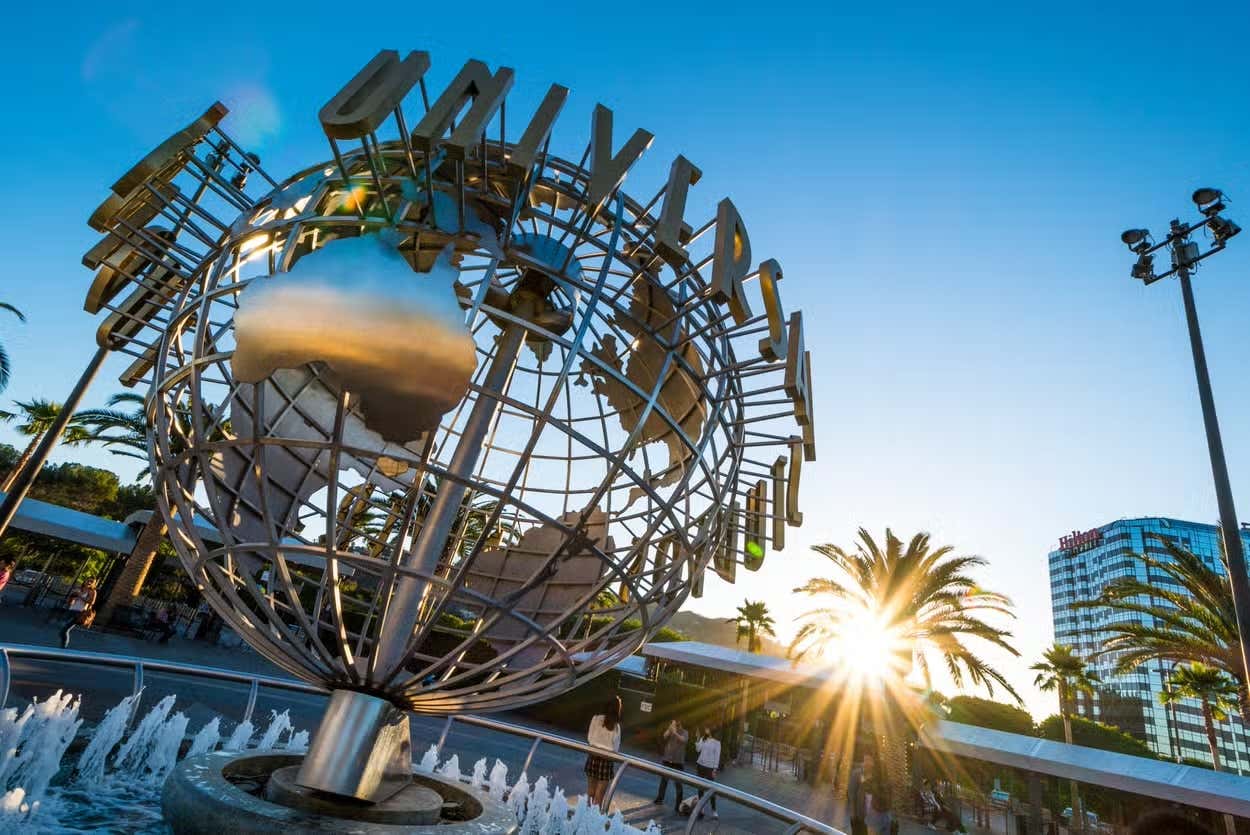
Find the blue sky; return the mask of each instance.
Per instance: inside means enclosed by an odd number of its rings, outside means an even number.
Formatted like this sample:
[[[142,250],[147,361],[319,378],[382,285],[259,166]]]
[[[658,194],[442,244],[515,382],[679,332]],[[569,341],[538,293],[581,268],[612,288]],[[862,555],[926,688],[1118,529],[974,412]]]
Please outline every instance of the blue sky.
[[[817,541],[849,544],[856,528],[922,531],[991,560],[984,583],[1016,599],[1021,660],[1001,662],[1036,714],[1054,710],[1052,699],[1032,692],[1027,667],[1052,638],[1045,555],[1061,534],[1125,516],[1159,514],[1213,521],[1215,509],[1178,288],[1173,281],[1144,288],[1127,278],[1131,258],[1117,239],[1123,227],[1145,225],[1159,231],[1178,213],[1192,214],[1190,190],[1211,183],[1233,196],[1228,215],[1250,227],[1250,61],[1245,56],[1250,8],[1235,3],[1183,13],[1162,3],[1047,5],[1044,11],[954,4],[835,7],[716,4],[385,6],[354,15],[341,4],[263,4],[221,12],[171,9],[171,4],[46,4],[10,15],[6,56],[8,129],[0,136],[0,152],[16,182],[1,231],[3,299],[27,311],[28,324],[0,321],[16,370],[6,398],[63,398],[92,349],[95,323],[80,307],[90,276],[78,260],[95,239],[84,221],[116,177],[154,144],[220,98],[234,110],[227,128],[283,175],[327,155],[316,111],[378,48],[425,49],[433,54],[432,84],[442,84],[470,56],[518,70],[510,105],[525,114],[554,81],[574,90],[553,142],[569,154],[582,148],[595,102],[614,108],[618,134],[643,126],[658,137],[627,183],[631,192],[654,194],[674,153],[684,153],[705,172],[689,199],[687,218],[709,218],[718,199],[731,194],[747,221],[756,258],[777,257],[785,267],[785,305],[803,309],[814,363],[820,461],[804,470],[805,527],[750,580],[750,594],[789,614],[788,591],[824,566],[806,547]],[[1202,269],[1195,284],[1241,517],[1250,519],[1250,393],[1243,368],[1250,352],[1250,242],[1248,235]],[[712,583],[695,610],[726,615],[748,590]],[[103,376],[87,402],[98,405],[112,390],[118,364]],[[76,450],[69,456],[130,470],[128,463]]]

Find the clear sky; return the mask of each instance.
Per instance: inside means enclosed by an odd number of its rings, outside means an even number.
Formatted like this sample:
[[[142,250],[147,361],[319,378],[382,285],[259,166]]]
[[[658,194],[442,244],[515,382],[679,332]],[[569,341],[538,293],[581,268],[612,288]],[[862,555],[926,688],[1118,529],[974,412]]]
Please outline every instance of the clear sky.
[[[658,138],[626,184],[631,192],[654,194],[674,153],[684,153],[705,172],[686,208],[696,227],[729,194],[746,218],[756,258],[777,257],[785,267],[784,303],[804,310],[814,362],[820,460],[804,472],[805,526],[748,581],[732,588],[714,581],[692,609],[727,615],[745,594],[769,601],[788,637],[792,587],[825,568],[806,546],[825,540],[849,545],[857,527],[932,532],[936,539],[990,559],[983,584],[1015,598],[1022,660],[1000,659],[1036,715],[1054,711],[1053,699],[1033,692],[1027,667],[1052,638],[1045,555],[1063,533],[1127,516],[1158,514],[1213,521],[1216,514],[1179,293],[1174,281],[1143,288],[1127,277],[1131,259],[1117,237],[1129,225],[1162,230],[1177,213],[1193,214],[1190,190],[1210,183],[1233,196],[1228,215],[1250,228],[1250,8],[1244,4],[1050,4],[1019,11],[1014,4],[750,4],[303,4],[247,4],[182,10],[163,4],[23,3],[6,14],[6,127],[0,145],[13,187],[0,234],[2,298],[27,312],[29,323],[0,322],[16,370],[6,398],[64,398],[93,347],[94,322],[80,307],[90,276],[78,259],[96,239],[84,222],[117,175],[219,97],[234,110],[226,127],[282,176],[327,155],[316,111],[379,48],[430,50],[434,85],[445,83],[469,56],[518,70],[512,101],[525,114],[554,81],[574,90],[553,142],[568,154],[583,148],[594,103],[614,108],[618,135],[643,126]],[[1202,269],[1195,285],[1241,518],[1250,518],[1250,233]],[[71,451],[68,456],[130,472],[132,465],[99,453]],[[87,399],[97,406],[115,389],[116,362]]]

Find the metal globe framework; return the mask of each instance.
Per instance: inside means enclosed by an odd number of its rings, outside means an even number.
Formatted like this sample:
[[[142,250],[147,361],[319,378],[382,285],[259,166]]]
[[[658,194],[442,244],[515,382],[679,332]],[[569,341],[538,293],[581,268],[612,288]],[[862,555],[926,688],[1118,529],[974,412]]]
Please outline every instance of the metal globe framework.
[[[752,263],[745,225],[728,198],[699,229],[683,223],[686,194],[700,172],[679,156],[664,187],[644,203],[618,187],[651,138],[639,130],[612,156],[612,111],[596,106],[588,145],[578,163],[550,154],[551,131],[568,90],[554,85],[519,139],[508,139],[503,104],[512,74],[471,61],[432,104],[419,53],[382,52],[321,111],[333,158],[277,183],[220,128],[220,104],[162,145],[119,181],[90,222],[106,236],[84,261],[97,270],[87,310],[110,312],[100,330],[100,344],[135,357],[122,382],[150,386],[151,463],[159,501],[181,560],[214,609],[259,652],[304,680],[369,694],[424,713],[498,710],[550,698],[633,654],[701,586],[708,566],[732,582],[738,564],[755,571],[802,516],[797,507],[801,463],[814,457],[810,360],[803,346],[802,318],[781,311],[778,262]],[[371,302],[309,315],[299,276],[351,247],[373,247],[409,269],[386,287],[362,289]],[[287,360],[260,379],[239,379],[245,346],[291,337]],[[459,319],[394,320],[412,288],[443,297]],[[438,348],[459,334],[472,337],[472,375],[461,385],[443,372]],[[455,404],[421,424],[422,395],[403,388],[415,374]],[[288,296],[236,327],[264,287],[286,288]],[[404,95],[418,83],[426,110],[414,131],[405,122]],[[757,280],[765,311],[754,315],[745,288]],[[378,130],[393,122],[395,139],[379,139]]]

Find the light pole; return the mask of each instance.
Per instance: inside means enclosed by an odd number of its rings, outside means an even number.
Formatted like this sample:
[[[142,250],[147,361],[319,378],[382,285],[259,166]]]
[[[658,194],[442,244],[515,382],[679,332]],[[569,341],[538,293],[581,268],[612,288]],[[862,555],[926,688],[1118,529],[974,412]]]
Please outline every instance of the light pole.
[[[1131,276],[1147,285],[1176,274],[1180,281],[1217,499],[1221,532],[1227,559],[1243,668],[1250,683],[1250,654],[1247,639],[1250,634],[1250,578],[1247,574],[1245,555],[1234,505],[1191,283],[1191,275],[1200,261],[1224,249],[1228,241],[1242,230],[1237,224],[1219,215],[1225,207],[1223,193],[1213,188],[1198,188],[1191,197],[1202,215],[1201,219],[1185,224],[1173,218],[1166,239],[1156,245],[1146,229],[1129,229],[1120,238],[1138,257],[1131,271]],[[1169,247],[1171,254],[1171,269],[1159,274],[1154,273],[1154,252]],[[1189,240],[1190,234],[1204,227],[1210,232],[1214,244],[1202,253],[1198,244]]]

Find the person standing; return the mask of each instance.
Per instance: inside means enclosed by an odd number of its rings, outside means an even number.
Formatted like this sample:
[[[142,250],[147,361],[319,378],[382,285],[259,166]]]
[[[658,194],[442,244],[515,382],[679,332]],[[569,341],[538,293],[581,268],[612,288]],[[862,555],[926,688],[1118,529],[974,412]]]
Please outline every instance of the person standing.
[[[673,719],[663,734],[662,765],[672,769],[684,772],[685,757],[689,734],[683,727],[679,719]],[[654,803],[661,805],[665,802],[669,777],[662,776]],[[674,780],[675,796],[675,811],[679,812],[683,796],[683,784],[678,780]]]
[[[708,780],[715,780],[720,764],[722,749],[721,743],[711,728],[704,728],[696,745],[697,754],[696,769],[698,776]],[[716,807],[716,795],[712,794],[710,801],[713,820],[719,817]],[[701,799],[706,791],[701,786],[698,790],[698,794]]]
[[[873,770],[873,757],[871,752],[865,751],[860,762],[854,763],[848,778],[848,812],[850,819],[851,835],[867,835],[868,801],[868,787],[866,775],[870,775]]]
[[[602,712],[592,717],[587,735],[588,743],[593,747],[613,751],[619,751],[621,738],[621,724],[622,703],[619,697],[612,697],[606,704]],[[588,799],[603,811],[603,803],[607,788],[615,773],[615,761],[591,753],[587,758],[584,769],[588,782]]]
[[[156,628],[162,633],[158,643],[162,644],[166,644],[175,633],[175,628],[172,622],[170,607],[166,606],[159,609],[155,616]]]
[[[15,562],[10,558],[6,558],[0,561],[0,599],[2,599],[4,590],[11,578],[15,569]]]
[[[68,648],[70,633],[76,626],[90,627],[96,615],[95,606],[97,595],[96,587],[98,582],[93,578],[85,581],[83,588],[70,593],[67,603],[72,616],[65,624],[60,633],[62,648]]]

